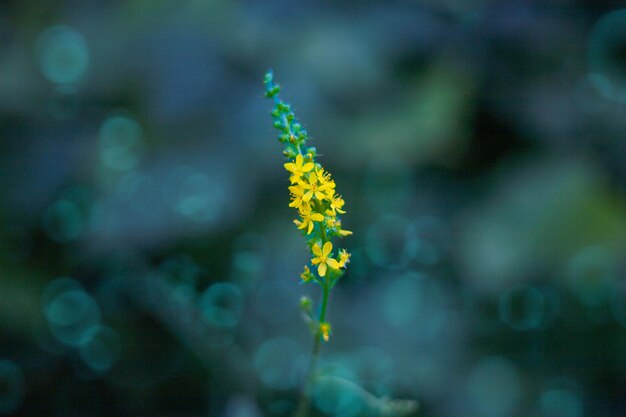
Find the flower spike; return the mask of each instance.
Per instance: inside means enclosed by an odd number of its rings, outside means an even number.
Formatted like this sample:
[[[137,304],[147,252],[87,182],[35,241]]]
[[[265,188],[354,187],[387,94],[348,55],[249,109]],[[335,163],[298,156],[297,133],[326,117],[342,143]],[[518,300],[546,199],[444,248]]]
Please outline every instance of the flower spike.
[[[345,202],[340,195],[336,193],[336,185],[331,175],[317,160],[318,154],[316,149],[307,145],[308,134],[297,119],[289,104],[282,101],[279,96],[280,88],[274,81],[273,73],[269,70],[264,79],[266,97],[273,99],[274,105],[271,113],[275,128],[279,130],[278,141],[285,146],[283,152],[287,160],[283,167],[289,174],[289,190],[290,200],[289,207],[296,209],[299,217],[294,222],[305,238],[312,254],[310,264],[318,268],[310,268],[306,265],[300,276],[303,283],[314,282],[322,287],[323,297],[318,320],[319,326],[315,331],[318,337],[328,342],[331,326],[325,321],[326,308],[330,290],[344,273],[351,256],[344,248],[334,257],[332,239],[336,237],[341,238],[353,233],[342,228],[339,216],[346,213],[344,208]]]

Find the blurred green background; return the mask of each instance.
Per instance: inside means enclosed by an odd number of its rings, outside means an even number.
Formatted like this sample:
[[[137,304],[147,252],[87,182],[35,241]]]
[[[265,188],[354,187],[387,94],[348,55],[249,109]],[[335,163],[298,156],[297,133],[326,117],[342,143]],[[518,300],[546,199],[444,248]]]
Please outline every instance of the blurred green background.
[[[213,0],[147,1],[12,0],[0,4],[0,415],[49,416],[289,416],[294,409],[312,341],[297,310],[300,295],[319,296],[316,286],[300,284],[298,277],[308,253],[293,223],[282,156],[270,118],[271,102],[263,98],[262,74],[271,66],[287,100],[305,125],[347,204],[342,225],[355,233],[340,243],[353,253],[352,264],[334,292],[329,315],[335,334],[322,351],[324,372],[357,384],[377,396],[416,399],[420,404],[418,415],[456,417],[567,417],[626,416],[626,10],[619,1],[432,1],[223,1]],[[313,415],[355,416],[368,414],[349,393],[316,391]]]

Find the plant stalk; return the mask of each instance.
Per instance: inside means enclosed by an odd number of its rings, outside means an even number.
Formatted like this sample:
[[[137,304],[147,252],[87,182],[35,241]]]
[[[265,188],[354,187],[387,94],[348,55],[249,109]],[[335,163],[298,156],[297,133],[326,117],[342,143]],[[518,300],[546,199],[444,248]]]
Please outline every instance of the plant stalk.
[[[310,409],[310,393],[312,390],[314,384],[317,362],[321,348],[321,343],[322,335],[318,326],[318,329],[315,335],[313,345],[310,363],[307,372],[303,388],[296,412],[294,416],[297,417],[307,417]],[[330,292],[330,285],[326,279],[323,286],[322,301],[319,316],[319,323],[323,323],[325,320]]]

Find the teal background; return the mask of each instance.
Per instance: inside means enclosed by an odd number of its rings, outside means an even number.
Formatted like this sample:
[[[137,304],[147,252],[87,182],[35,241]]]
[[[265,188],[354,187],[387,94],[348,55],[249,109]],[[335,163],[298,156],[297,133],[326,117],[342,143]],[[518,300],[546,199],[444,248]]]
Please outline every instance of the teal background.
[[[334,290],[328,312],[334,335],[322,351],[321,370],[345,383],[342,388],[320,386],[313,396],[313,415],[377,415],[358,401],[352,383],[377,396],[418,400],[420,416],[473,417],[569,417],[626,415],[626,366],[626,9],[617,1],[282,1],[111,1],[41,0],[0,2],[0,415],[47,416],[206,416],[251,417],[292,415],[312,342],[297,307],[302,294],[319,300],[318,287],[298,283],[308,254],[288,206],[288,176],[270,117],[271,101],[263,98],[263,74],[271,67],[286,99],[304,124],[346,203],[343,227],[355,233],[339,243],[353,254],[349,270]]]

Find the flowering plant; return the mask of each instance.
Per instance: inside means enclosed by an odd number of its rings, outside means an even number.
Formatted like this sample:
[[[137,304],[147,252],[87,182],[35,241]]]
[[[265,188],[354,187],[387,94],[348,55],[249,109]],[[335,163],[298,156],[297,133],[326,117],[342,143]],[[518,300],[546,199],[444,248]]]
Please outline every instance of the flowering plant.
[[[291,198],[289,206],[297,210],[298,218],[294,222],[305,238],[312,255],[311,266],[305,265],[300,277],[303,282],[314,282],[322,287],[322,298],[319,315],[315,320],[311,314],[311,301],[307,298],[302,299],[301,306],[310,316],[317,343],[321,339],[328,342],[331,332],[331,325],[325,320],[330,291],[345,272],[351,255],[343,248],[335,255],[332,241],[333,237],[344,237],[353,233],[343,229],[339,215],[346,213],[343,209],[345,202],[336,191],[336,184],[329,174],[317,160],[317,153],[314,147],[307,146],[308,134],[296,118],[289,105],[282,101],[278,96],[280,88],[273,80],[273,74],[270,70],[265,77],[266,97],[274,99],[274,107],[272,113],[275,128],[279,130],[278,140],[285,145],[283,153],[288,161],[283,165],[290,174],[290,183],[289,190]]]
[[[305,238],[312,257],[309,265],[305,265],[300,277],[304,283],[314,282],[322,288],[322,297],[317,318],[312,315],[312,300],[306,296],[302,298],[300,305],[305,314],[314,335],[314,341],[312,357],[308,375],[297,413],[298,417],[306,415],[309,407],[308,391],[314,378],[316,360],[320,349],[320,340],[329,341],[332,328],[326,317],[330,291],[343,275],[350,259],[350,254],[343,248],[335,255],[332,238],[349,236],[353,233],[343,229],[339,215],[346,213],[343,209],[345,202],[336,191],[336,184],[329,174],[317,160],[317,150],[307,145],[308,133],[297,120],[289,105],[282,101],[278,96],[280,88],[273,80],[273,74],[270,70],[265,76],[266,97],[273,99],[274,107],[271,114],[274,121],[274,127],[279,130],[278,140],[285,145],[283,152],[288,162],[283,165],[290,174],[289,181],[290,202],[289,206],[297,210],[298,218],[293,221]]]
[[[350,254],[343,248],[335,254],[332,239],[345,237],[353,233],[342,228],[340,215],[346,213],[343,208],[345,203],[341,196],[336,192],[336,184],[318,161],[316,149],[307,145],[308,134],[296,118],[289,105],[279,98],[280,87],[273,81],[273,74],[270,70],[265,76],[265,96],[274,100],[274,107],[271,113],[274,121],[274,127],[279,130],[278,140],[285,145],[283,153],[288,161],[283,165],[290,174],[289,181],[290,202],[289,206],[297,210],[298,216],[294,223],[304,236],[311,254],[310,267],[306,264],[300,276],[303,283],[313,282],[321,287],[322,295],[317,317],[313,315],[313,301],[308,297],[303,297],[299,303],[311,328],[314,338],[313,349],[307,377],[295,417],[305,417],[308,413],[310,400],[309,393],[316,378],[316,363],[322,340],[329,342],[332,328],[326,317],[331,290],[343,275],[350,260]],[[350,392],[351,398],[358,399],[366,415],[397,416],[410,415],[417,410],[417,402],[410,400],[400,400],[376,397],[356,384],[341,378],[325,377],[325,384],[336,392]]]

